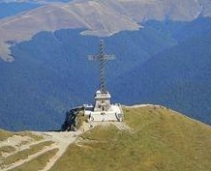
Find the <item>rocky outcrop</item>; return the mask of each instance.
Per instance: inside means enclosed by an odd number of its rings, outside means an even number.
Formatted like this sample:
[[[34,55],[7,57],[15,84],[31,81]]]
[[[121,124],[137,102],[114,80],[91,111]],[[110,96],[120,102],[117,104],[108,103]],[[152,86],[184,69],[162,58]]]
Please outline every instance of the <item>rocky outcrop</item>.
[[[75,131],[77,130],[79,125],[78,121],[77,116],[79,116],[80,112],[84,111],[83,110],[83,107],[77,107],[70,110],[71,111],[66,112],[66,117],[64,122],[62,126],[61,127],[61,131]]]

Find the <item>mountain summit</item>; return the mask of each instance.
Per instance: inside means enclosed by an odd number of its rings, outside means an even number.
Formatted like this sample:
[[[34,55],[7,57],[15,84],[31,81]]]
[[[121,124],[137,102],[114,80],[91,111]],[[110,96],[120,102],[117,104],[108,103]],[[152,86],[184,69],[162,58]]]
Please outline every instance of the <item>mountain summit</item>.
[[[100,123],[99,126],[95,125],[93,129],[87,130],[83,127],[79,132],[71,132],[57,133],[53,132],[11,133],[0,130],[1,139],[0,142],[0,150],[1,154],[0,163],[0,167],[2,171],[10,170],[15,171],[19,170],[24,171],[35,171],[39,170],[46,171],[48,170],[53,171],[63,170],[64,171],[73,171],[77,170],[84,171],[90,170],[115,171],[137,171],[142,170],[171,171],[190,171],[197,171],[202,170],[207,171],[211,171],[210,164],[211,152],[210,154],[211,144],[211,128],[208,126],[184,116],[176,112],[162,106],[152,105],[138,105],[130,107],[124,107],[125,119],[125,124],[121,123],[106,124]]]
[[[45,130],[49,128],[58,129],[63,121],[64,113],[73,107],[84,103],[92,104],[92,97],[98,83],[95,64],[87,62],[87,55],[95,52],[99,37],[103,37],[108,52],[116,55],[117,59],[113,62],[106,65],[105,69],[108,74],[108,88],[114,101],[129,105],[139,103],[147,103],[160,104],[181,112],[204,123],[211,124],[210,114],[211,98],[211,57],[211,20],[210,16],[211,2],[207,0],[187,0],[183,1],[151,0],[120,0],[112,1],[88,0],[60,1],[56,0],[42,1],[33,1],[0,2],[0,57],[5,60],[0,60],[0,95],[0,127],[10,130]]]

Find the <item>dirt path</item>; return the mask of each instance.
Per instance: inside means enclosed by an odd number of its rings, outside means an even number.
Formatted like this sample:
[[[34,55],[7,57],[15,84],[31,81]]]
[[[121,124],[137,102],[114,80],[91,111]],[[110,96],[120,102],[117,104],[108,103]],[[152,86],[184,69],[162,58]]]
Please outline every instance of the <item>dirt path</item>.
[[[16,153],[20,151],[22,151],[30,148],[30,146],[37,145],[38,144],[47,141],[45,139],[38,141],[33,141],[25,143],[27,144],[21,145],[21,142],[19,145],[15,144],[14,146],[14,142],[9,144],[6,144],[12,146],[16,149],[16,150],[12,152],[3,154],[2,156],[4,157],[8,157],[15,154]]]
[[[137,105],[128,106],[124,105],[123,107],[128,108],[135,108],[148,107],[152,107],[163,108],[167,108],[161,105],[153,104],[135,104]]]
[[[71,143],[75,142],[78,137],[78,136],[87,131],[90,129],[88,125],[90,124],[86,123],[85,123],[81,129],[75,132],[46,132],[42,133],[36,132],[37,133],[40,135],[44,136],[45,139],[51,141],[55,142],[56,146],[59,150],[55,156],[50,159],[50,160],[45,167],[41,170],[38,171],[48,171],[56,162],[63,154]],[[98,122],[100,123],[95,123],[94,127],[99,125],[106,126],[112,124],[114,124],[118,129],[123,130],[131,130],[131,128],[124,123],[116,122]]]
[[[123,107],[130,108],[137,108],[151,106],[155,106],[157,105],[147,104],[135,104],[137,105],[128,106],[124,105]]]
[[[36,158],[45,153],[49,151],[57,148],[59,150],[58,151],[53,157],[49,159],[49,161],[43,169],[39,170],[40,171],[48,171],[64,153],[70,144],[76,141],[77,138],[83,133],[89,130],[89,123],[85,123],[81,129],[75,132],[32,132],[33,134],[40,135],[44,138],[43,139],[39,141],[33,141],[29,138],[17,137],[12,137],[1,144],[2,146],[7,145],[16,146],[16,150],[14,153],[25,149],[32,145],[40,143],[44,141],[50,141],[54,142],[52,145],[44,147],[42,150],[29,156],[27,157],[29,158],[20,160],[1,169],[1,171],[6,171],[17,167]],[[99,125],[106,126],[112,124],[114,124],[118,129],[123,130],[128,130],[132,129],[130,128],[126,125],[123,123],[116,122],[116,123],[99,122],[94,124],[94,127]],[[30,142],[19,147],[19,145],[24,141]],[[13,153],[9,154],[7,155],[13,155],[11,154]]]
[[[45,171],[49,170],[62,155],[66,150],[68,146],[76,140],[79,135],[83,133],[82,131],[78,131],[74,132],[41,132],[37,132],[35,133],[44,136],[45,139],[48,140],[55,142],[55,146],[60,150],[56,153],[56,155],[52,157],[45,167],[41,170],[39,171]]]
[[[24,142],[30,142],[34,140],[30,137],[28,136],[24,136],[14,135],[10,137],[3,141],[1,141],[0,146],[1,147],[10,145],[11,146],[15,147],[22,146],[20,145]]]
[[[41,170],[39,171],[45,171],[49,170],[62,155],[66,150],[68,146],[76,140],[78,136],[82,134],[84,130],[83,131],[79,130],[80,131],[72,132],[31,132],[34,134],[39,135],[43,137],[43,139],[39,141],[35,141],[31,138],[26,136],[25,137],[21,136],[13,135],[15,136],[10,137],[6,140],[1,142],[0,147],[4,146],[8,146],[8,145],[13,147],[16,149],[15,151],[10,153],[6,153],[1,156],[4,158],[6,158],[20,151],[27,149],[29,149],[31,145],[35,145],[46,141],[50,141],[54,142],[53,144],[45,147],[40,151],[29,156],[25,159],[21,159],[18,161],[9,165],[4,165],[4,168],[0,168],[1,171],[6,171],[17,167],[36,158],[45,153],[49,151],[57,148],[59,150],[58,151],[55,156],[52,157],[45,167]],[[24,145],[23,142],[28,142]]]
[[[2,169],[1,171],[6,171],[17,167],[25,163],[26,162],[27,162],[34,159],[35,158],[47,152],[48,151],[49,151],[56,148],[57,147],[53,144],[50,146],[46,146],[48,147],[42,148],[44,149],[36,153],[29,156],[28,157],[28,158],[23,160],[19,160],[19,161],[9,165]]]

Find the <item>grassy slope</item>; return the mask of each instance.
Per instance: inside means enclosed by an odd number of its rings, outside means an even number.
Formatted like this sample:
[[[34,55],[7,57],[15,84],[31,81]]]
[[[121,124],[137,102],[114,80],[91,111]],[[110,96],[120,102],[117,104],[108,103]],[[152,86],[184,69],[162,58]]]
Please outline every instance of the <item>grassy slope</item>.
[[[37,171],[45,167],[46,164],[49,160],[51,158],[55,155],[58,150],[59,149],[54,149],[52,150],[51,150],[47,152],[32,160],[26,163],[25,163],[22,165],[8,171]]]
[[[107,127],[98,127],[84,134],[80,143],[71,145],[63,156],[55,165],[51,170],[52,171],[62,170],[65,171],[77,170],[96,171],[100,170],[105,171],[115,170],[128,171],[138,170],[147,171],[198,171],[200,170],[207,171],[211,170],[210,164],[211,154],[211,131],[210,127],[176,113],[168,109],[161,107],[146,107],[142,108],[125,109],[125,121],[129,126],[133,128],[133,131],[121,131],[113,126]]]
[[[4,130],[0,129],[0,141],[2,141],[6,139],[11,136],[12,136],[12,133]]]
[[[15,136],[13,135],[23,136],[27,136],[37,141],[41,140],[42,138],[43,137],[39,136],[27,131],[23,132],[12,132],[1,129],[0,130],[0,141],[3,141],[10,137]]]
[[[50,141],[46,141],[35,145],[29,146],[29,149],[24,149],[26,150],[19,151],[12,155],[11,155],[5,159],[3,161],[4,164],[9,165],[16,162],[20,160],[20,159],[23,160],[27,159],[29,156],[34,154],[42,150],[44,147],[49,146],[54,143]]]
[[[0,129],[0,171],[2,169],[8,169],[8,167],[21,161],[22,160],[27,160],[27,158],[41,151],[46,147],[51,145],[54,143],[51,141],[44,141],[43,137],[39,135],[34,134],[30,132],[24,131],[26,132],[10,132],[3,130]],[[45,152],[29,161],[21,165],[9,170],[14,171],[35,171],[39,170],[45,166],[49,160],[50,159],[57,153],[58,150],[59,149],[55,148]],[[23,141],[18,143],[17,139],[12,141],[14,141],[14,142],[10,143],[12,140],[7,140],[7,138],[10,138],[14,136],[19,136],[19,138],[23,137],[27,137],[31,139],[27,140],[22,139],[24,140]],[[6,146],[5,142],[6,140],[7,144]],[[1,144],[3,142],[5,144]]]

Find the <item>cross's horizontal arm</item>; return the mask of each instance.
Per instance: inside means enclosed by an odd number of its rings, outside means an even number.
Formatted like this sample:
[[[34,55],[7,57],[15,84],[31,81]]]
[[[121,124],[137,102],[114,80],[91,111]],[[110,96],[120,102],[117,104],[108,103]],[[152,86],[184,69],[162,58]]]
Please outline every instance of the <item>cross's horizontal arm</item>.
[[[104,54],[102,58],[100,55],[88,55],[88,59],[91,60],[102,60],[100,59],[107,60],[114,60],[115,58],[115,56],[114,55],[110,55]]]

